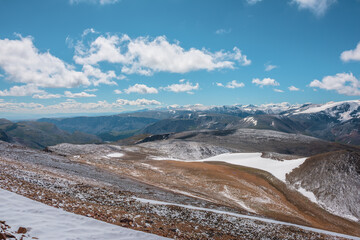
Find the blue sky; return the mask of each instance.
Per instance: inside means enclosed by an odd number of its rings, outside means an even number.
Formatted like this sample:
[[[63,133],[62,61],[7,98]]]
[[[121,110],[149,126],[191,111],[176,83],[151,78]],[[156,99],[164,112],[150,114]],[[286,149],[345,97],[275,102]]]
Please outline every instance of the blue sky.
[[[318,103],[356,99],[360,96],[360,0],[339,1],[333,0],[230,0],[223,1],[207,0],[190,1],[182,0],[70,0],[39,1],[0,0],[0,117],[17,118],[30,118],[35,116],[100,114],[174,105],[200,104],[207,105],[255,104],[287,102],[292,104],[309,102]]]

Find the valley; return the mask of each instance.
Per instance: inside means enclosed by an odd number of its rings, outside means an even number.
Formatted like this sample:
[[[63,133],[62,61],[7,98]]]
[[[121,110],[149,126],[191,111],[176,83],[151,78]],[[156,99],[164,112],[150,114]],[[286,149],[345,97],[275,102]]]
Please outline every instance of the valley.
[[[237,128],[228,129],[224,128],[218,129],[209,128],[196,130],[162,133],[150,135],[143,133],[111,143],[84,144],[62,143],[48,146],[42,149],[30,148],[17,142],[0,141],[0,188],[26,197],[53,207],[120,226],[169,238],[184,239],[276,239],[280,238],[301,239],[360,239],[359,191],[360,187],[360,148],[354,145],[332,142],[298,133],[280,131],[271,129]],[[246,116],[242,121],[250,122]]]

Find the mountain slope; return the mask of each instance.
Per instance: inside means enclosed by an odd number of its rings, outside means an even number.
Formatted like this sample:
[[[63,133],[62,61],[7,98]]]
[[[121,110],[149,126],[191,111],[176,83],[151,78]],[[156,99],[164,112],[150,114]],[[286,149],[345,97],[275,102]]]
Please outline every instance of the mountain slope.
[[[343,151],[331,152],[311,157],[306,160],[300,167],[296,169],[287,176],[287,180],[296,187],[300,187],[311,192],[316,196],[316,200],[327,210],[336,214],[356,221],[360,221],[360,166],[360,151]]]
[[[52,123],[40,122],[36,122],[26,121],[22,122],[14,123],[10,121],[0,121],[0,131],[1,137],[3,141],[18,143],[30,147],[40,149],[45,148],[43,147],[54,145],[65,142],[72,143],[99,143],[102,141],[95,136],[77,131],[72,133],[67,132],[58,128]]]

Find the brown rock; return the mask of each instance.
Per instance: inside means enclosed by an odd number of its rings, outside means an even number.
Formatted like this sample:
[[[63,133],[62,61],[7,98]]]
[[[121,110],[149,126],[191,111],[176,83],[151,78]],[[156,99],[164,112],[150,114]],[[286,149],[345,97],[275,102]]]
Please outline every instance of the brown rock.
[[[16,239],[17,238],[13,235],[9,233],[5,233],[6,238],[12,238]]]
[[[0,233],[0,240],[6,240],[7,239],[5,234],[4,233]]]
[[[126,218],[123,218],[118,221],[122,223],[126,223],[130,225],[134,222],[130,219]]]
[[[18,231],[16,232],[19,234],[23,234],[27,233],[27,229],[23,227],[19,227]]]

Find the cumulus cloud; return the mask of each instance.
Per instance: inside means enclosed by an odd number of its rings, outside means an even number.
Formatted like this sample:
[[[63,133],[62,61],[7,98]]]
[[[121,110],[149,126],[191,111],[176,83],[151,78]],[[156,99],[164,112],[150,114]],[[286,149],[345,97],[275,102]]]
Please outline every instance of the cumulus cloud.
[[[258,79],[260,78],[256,78],[252,80],[252,84],[253,83],[261,87],[266,86],[279,86],[280,84],[274,79],[269,78],[265,78],[262,80]]]
[[[241,82],[239,84],[236,80],[232,80],[234,81],[229,82],[225,85],[221,83],[216,83],[217,86],[222,87],[230,88],[231,89],[244,87],[245,85],[245,84]]]
[[[192,94],[192,92],[191,91],[200,89],[199,88],[199,84],[197,82],[195,85],[189,82],[185,82],[181,80],[179,84],[174,84],[166,86],[168,87],[164,87],[161,89],[168,91],[174,92],[177,93],[182,92],[186,92]]]
[[[65,97],[72,98],[77,98],[92,97],[96,97],[96,95],[94,94],[90,94],[86,92],[73,93],[69,91],[65,91],[64,94]]]
[[[291,86],[287,88],[291,91],[299,91],[300,89],[294,86]]]
[[[96,68],[90,65],[84,65],[82,69],[84,73],[84,75],[90,79],[94,86],[98,86],[100,84],[113,85],[117,85],[117,83],[113,81],[111,80],[115,78],[117,79],[120,79],[120,77],[117,77],[114,71],[111,71],[103,72],[98,68]]]
[[[319,16],[323,15],[330,6],[331,5],[337,1],[335,0],[292,0],[292,2],[298,5],[299,9],[307,9],[311,11],[316,15]]]
[[[325,76],[321,81],[317,80],[315,80],[310,83],[310,87],[318,88],[328,90],[332,90],[336,91],[340,94],[342,94],[350,96],[360,96],[360,81],[351,73],[339,73],[334,76]]]
[[[274,89],[275,92],[283,93],[284,91],[280,89]]]
[[[0,96],[30,96],[34,94],[41,93],[45,93],[45,91],[40,89],[38,89],[38,87],[32,84],[27,84],[29,85],[15,86],[12,87],[8,90],[0,90]]]
[[[122,99],[118,99],[116,102],[117,104],[122,105],[138,106],[149,105],[161,105],[161,103],[159,101],[155,100],[142,99],[130,100]]]
[[[86,89],[83,91],[88,92],[95,92],[99,90],[96,88],[92,89]]]
[[[349,50],[342,52],[340,57],[342,61],[346,62],[351,61],[360,61],[360,42],[359,42],[354,50]]]
[[[51,99],[56,98],[60,98],[63,96],[60,94],[56,94],[44,93],[42,94],[36,94],[32,96],[32,98],[39,99]]]
[[[121,90],[115,89],[114,92],[116,94],[122,94],[123,92]]]
[[[70,4],[88,3],[93,4],[98,4],[103,5],[110,4],[114,4],[120,1],[118,0],[69,0]]]
[[[128,94],[132,93],[147,94],[157,94],[158,92],[158,90],[157,89],[153,87],[149,87],[144,84],[136,84],[132,86],[129,86],[129,88],[124,90],[124,92]]]
[[[98,36],[87,48],[81,42],[75,49],[75,54],[74,59],[76,63],[83,65],[94,65],[101,62],[107,62],[121,65],[123,74],[131,74],[135,73],[143,75],[150,75],[156,72],[184,73],[192,71],[203,70],[211,71],[216,69],[235,68],[236,63],[246,66],[252,63],[236,46],[230,51],[223,50],[216,52],[211,52],[205,49],[201,49],[191,48],[187,50],[181,47],[178,42],[170,43],[165,36],[159,36],[153,39],[149,37],[140,37],[132,39],[127,35],[118,36],[116,35]]]
[[[269,64],[265,64],[265,71],[270,71],[278,67],[279,66]]]
[[[78,102],[74,99],[67,99],[66,101],[51,105],[46,105],[32,102],[28,103],[24,102],[7,102],[3,100],[0,100],[0,113],[16,113],[39,114],[68,113],[96,113],[117,112],[124,109],[124,105],[128,105],[129,108],[134,108],[141,107],[145,105],[149,107],[152,105],[158,105],[161,103],[155,100],[139,99],[133,101],[125,100],[121,101],[121,100],[114,102],[110,103],[104,100],[105,101],[88,102],[84,103]]]
[[[39,87],[64,88],[69,88],[84,85],[90,85],[90,81],[84,73],[75,71],[73,66],[66,63],[48,52],[40,53],[34,45],[31,37],[21,37],[19,40],[0,39],[0,66],[4,71],[8,79],[14,82],[29,84],[32,84]]]

